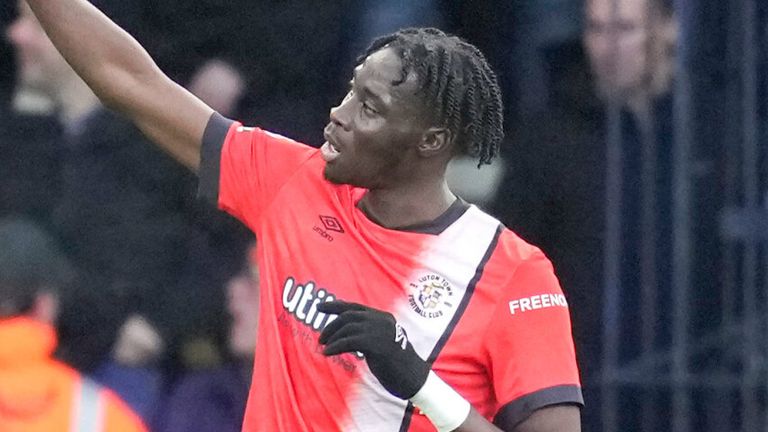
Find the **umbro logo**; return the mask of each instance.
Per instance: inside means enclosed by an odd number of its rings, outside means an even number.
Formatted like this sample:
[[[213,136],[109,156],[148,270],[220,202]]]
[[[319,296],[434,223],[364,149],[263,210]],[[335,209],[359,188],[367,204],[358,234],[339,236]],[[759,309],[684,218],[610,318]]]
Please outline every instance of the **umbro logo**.
[[[329,216],[323,216],[319,216],[319,217],[325,229],[336,232],[341,233],[345,232],[339,221],[335,217]]]
[[[335,238],[327,231],[335,232],[341,234],[345,233],[345,232],[339,221],[335,217],[329,216],[324,216],[320,215],[319,217],[323,227],[315,225],[312,230],[316,232],[325,239],[331,243]]]

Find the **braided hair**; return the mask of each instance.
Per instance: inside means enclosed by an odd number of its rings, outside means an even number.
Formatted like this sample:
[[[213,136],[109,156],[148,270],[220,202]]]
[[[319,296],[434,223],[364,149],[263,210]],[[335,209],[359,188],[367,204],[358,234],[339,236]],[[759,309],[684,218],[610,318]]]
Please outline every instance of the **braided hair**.
[[[358,60],[361,64],[370,54],[385,48],[393,49],[401,59],[403,67],[402,79],[392,83],[398,85],[405,81],[411,73],[415,74],[418,86],[417,95],[435,122],[449,129],[452,133],[459,152],[479,160],[478,165],[489,164],[498,153],[503,136],[503,110],[500,91],[496,76],[484,56],[479,49],[455,36],[451,36],[435,28],[409,28],[375,39]]]

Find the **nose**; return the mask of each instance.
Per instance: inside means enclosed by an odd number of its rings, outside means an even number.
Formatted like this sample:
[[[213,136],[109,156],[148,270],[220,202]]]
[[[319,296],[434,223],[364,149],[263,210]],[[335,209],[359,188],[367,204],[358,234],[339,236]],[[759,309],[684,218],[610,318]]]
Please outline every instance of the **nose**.
[[[350,101],[351,97],[345,97],[339,105],[330,109],[330,121],[334,124],[341,127],[348,132],[350,124],[349,110]]]
[[[7,28],[5,34],[7,40],[16,46],[23,45],[25,40],[28,39],[29,31],[25,28],[27,27],[22,19],[17,19],[10,24]]]

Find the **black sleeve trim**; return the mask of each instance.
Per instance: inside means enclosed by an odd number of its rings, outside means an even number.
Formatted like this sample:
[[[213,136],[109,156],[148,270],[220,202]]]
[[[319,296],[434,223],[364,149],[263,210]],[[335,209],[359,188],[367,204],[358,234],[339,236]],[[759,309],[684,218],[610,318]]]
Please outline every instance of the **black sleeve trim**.
[[[512,425],[516,426],[531,415],[534,411],[547,406],[563,404],[572,404],[580,406],[585,405],[580,387],[575,385],[561,385],[547,388],[528,394],[510,402],[503,406],[496,415],[494,419],[494,424],[500,427]]]
[[[199,170],[198,197],[203,198],[218,206],[221,152],[228,132],[233,121],[222,116],[215,112],[209,120],[203,135],[201,151],[201,158]]]

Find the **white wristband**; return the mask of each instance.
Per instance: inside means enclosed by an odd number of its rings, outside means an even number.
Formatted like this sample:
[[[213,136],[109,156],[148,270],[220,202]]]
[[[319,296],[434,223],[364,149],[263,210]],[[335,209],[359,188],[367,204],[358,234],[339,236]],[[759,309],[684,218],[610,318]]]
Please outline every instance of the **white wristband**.
[[[465,421],[469,414],[471,407],[469,403],[452,388],[441,379],[432,371],[430,371],[424,386],[409,400],[427,416],[439,432],[446,432],[455,430]]]

